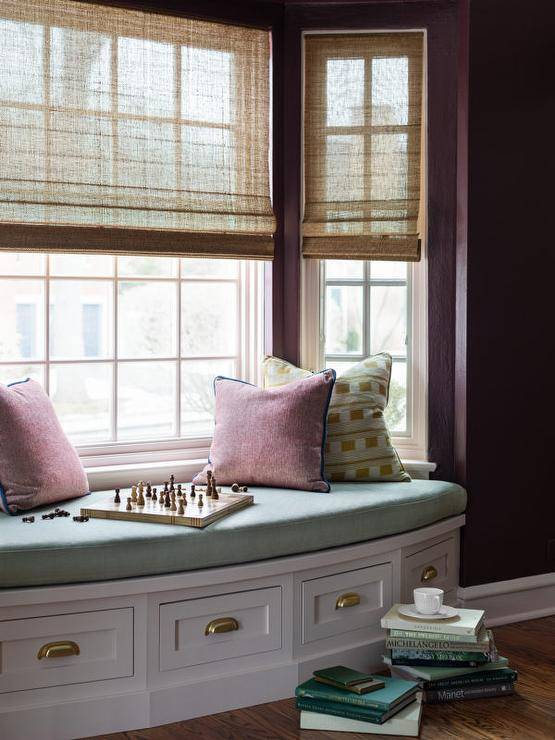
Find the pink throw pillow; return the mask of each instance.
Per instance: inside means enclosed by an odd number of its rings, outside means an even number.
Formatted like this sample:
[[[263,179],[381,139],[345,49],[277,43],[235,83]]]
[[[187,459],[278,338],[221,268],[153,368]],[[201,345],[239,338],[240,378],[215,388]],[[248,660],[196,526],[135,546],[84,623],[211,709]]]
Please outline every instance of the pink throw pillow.
[[[218,484],[229,485],[234,483],[327,492],[331,489],[324,475],[324,451],[327,411],[336,376],[334,370],[325,370],[308,378],[299,380],[278,388],[264,390],[244,382],[219,376],[215,378],[215,427],[208,465],[194,478],[193,483],[206,483],[206,472],[211,469]]]
[[[12,514],[39,506],[78,497],[88,493],[88,481],[77,452],[70,443],[62,429],[51,402],[39,383],[28,379],[8,386],[0,385],[0,510]]]

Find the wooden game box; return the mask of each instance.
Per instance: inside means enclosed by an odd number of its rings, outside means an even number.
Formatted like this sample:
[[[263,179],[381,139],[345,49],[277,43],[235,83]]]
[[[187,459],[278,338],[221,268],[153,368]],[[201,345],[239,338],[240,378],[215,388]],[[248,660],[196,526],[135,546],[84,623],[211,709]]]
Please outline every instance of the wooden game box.
[[[242,493],[227,493],[221,492],[217,501],[208,497],[204,498],[203,505],[199,507],[198,502],[198,494],[194,499],[189,496],[185,497],[186,502],[184,515],[180,515],[160,505],[159,501],[154,502],[147,498],[143,507],[133,503],[131,512],[126,510],[127,503],[124,497],[119,505],[115,503],[113,494],[94,502],[91,506],[81,507],[81,515],[93,518],[127,521],[133,521],[162,524],[169,524],[199,528],[203,528],[214,522],[254,503],[254,496]]]

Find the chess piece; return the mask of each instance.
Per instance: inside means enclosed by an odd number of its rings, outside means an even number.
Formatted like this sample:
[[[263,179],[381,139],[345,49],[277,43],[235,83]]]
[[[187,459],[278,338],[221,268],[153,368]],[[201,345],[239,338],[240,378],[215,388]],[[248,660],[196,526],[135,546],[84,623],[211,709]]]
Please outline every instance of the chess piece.
[[[166,508],[170,508],[171,506],[169,491],[165,493],[164,507]]]
[[[195,484],[191,484],[191,490],[190,495],[192,499],[194,499],[196,495],[195,488]]]
[[[248,487],[246,486],[242,486],[241,488],[240,486],[240,491],[242,492],[246,492],[248,491]]]
[[[177,514],[181,516],[185,514],[184,503],[183,499],[181,499],[179,505],[177,512]]]
[[[172,473],[170,476],[170,487],[174,489],[175,477]]]
[[[219,494],[218,489],[216,486],[216,481],[214,477],[212,479],[212,499],[214,500],[218,500],[219,498]]]
[[[142,487],[140,487],[137,502],[137,506],[142,507],[146,506],[145,505],[145,500]]]
[[[144,486],[143,481],[140,481],[138,485],[138,491],[139,497],[144,491]]]
[[[127,503],[126,510],[128,511],[132,511],[132,497],[128,497],[127,499]]]
[[[116,487],[115,492],[114,502],[115,504],[119,504],[121,503],[120,494],[120,489]]]
[[[200,493],[198,499],[198,506],[199,508],[203,506],[203,495],[204,494]]]
[[[231,486],[231,491],[235,493],[239,492],[240,488],[238,483],[233,483]]]
[[[77,516],[74,516],[72,521],[84,523],[89,521],[89,517],[81,515]]]
[[[177,487],[177,496],[179,497],[183,496],[182,485],[180,482]]]
[[[157,501],[157,489],[155,486],[152,490],[152,501]]]
[[[131,500],[134,502],[136,502],[137,498],[137,486],[135,485],[133,485],[131,491]]]
[[[165,481],[164,484],[164,496],[169,492],[168,483],[168,481]]]
[[[150,481],[147,483],[146,490],[146,498],[151,498],[152,496],[152,487]]]
[[[176,500],[176,496],[174,492],[171,496],[171,503],[170,510],[173,512],[177,511]]]
[[[34,523],[35,521],[35,517],[33,516],[25,516],[22,518],[22,522],[27,523]]]
[[[208,497],[206,498],[211,497],[212,493],[212,471],[208,470],[207,473],[206,496]]]

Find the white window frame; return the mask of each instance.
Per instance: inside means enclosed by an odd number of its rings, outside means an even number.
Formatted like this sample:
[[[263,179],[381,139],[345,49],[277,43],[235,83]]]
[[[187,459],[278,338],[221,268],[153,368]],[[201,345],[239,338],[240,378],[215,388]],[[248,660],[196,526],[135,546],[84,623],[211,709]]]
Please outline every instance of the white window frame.
[[[111,276],[94,277],[49,275],[48,260],[43,275],[1,274],[2,279],[18,281],[43,281],[45,288],[43,295],[45,315],[45,356],[43,360],[16,359],[1,361],[0,365],[24,365],[44,368],[45,385],[48,392],[49,364],[113,363],[117,367],[117,291],[119,281],[148,281],[176,283],[178,294],[184,281],[181,269],[172,277],[147,277],[121,275],[115,270]],[[144,439],[136,441],[109,441],[96,444],[75,444],[88,476],[91,490],[101,490],[117,486],[129,486],[137,477],[158,482],[167,478],[173,472],[178,480],[188,481],[207,462],[211,441],[211,434],[200,437],[174,437],[154,440]],[[46,350],[49,340],[49,326],[48,313],[50,280],[100,280],[112,283],[115,334],[113,339],[114,353],[113,358],[94,360],[87,359],[50,361]],[[239,263],[239,274],[236,280],[238,287],[238,308],[239,330],[237,358],[237,376],[257,385],[261,385],[261,364],[264,348],[264,263],[245,260]],[[181,314],[178,301],[176,326],[177,342],[177,354],[175,358],[151,358],[155,360],[171,359],[176,361],[177,385],[176,420],[181,411],[179,376],[180,372]],[[187,277],[184,282],[226,282],[226,278]],[[117,386],[116,372],[113,372],[112,401],[116,400]],[[137,358],[138,363],[145,358]]]

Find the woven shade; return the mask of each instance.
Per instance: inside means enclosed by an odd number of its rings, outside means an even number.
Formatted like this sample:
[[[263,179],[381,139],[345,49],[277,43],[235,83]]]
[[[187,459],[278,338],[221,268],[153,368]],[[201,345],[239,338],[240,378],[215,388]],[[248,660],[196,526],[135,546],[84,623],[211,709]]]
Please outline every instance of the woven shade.
[[[65,0],[0,0],[0,249],[76,250],[127,253],[272,258],[275,221],[271,206],[269,162],[270,58],[269,36],[266,31]]]
[[[305,206],[303,226],[303,256],[324,259],[370,259],[416,261],[420,259],[419,222],[423,55],[423,34],[419,32],[312,35],[305,38]]]

